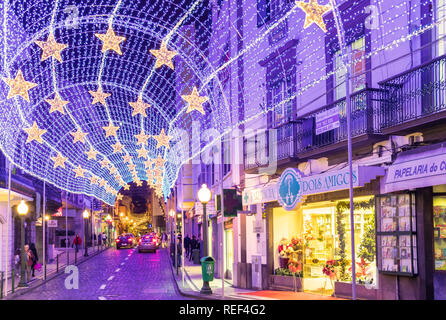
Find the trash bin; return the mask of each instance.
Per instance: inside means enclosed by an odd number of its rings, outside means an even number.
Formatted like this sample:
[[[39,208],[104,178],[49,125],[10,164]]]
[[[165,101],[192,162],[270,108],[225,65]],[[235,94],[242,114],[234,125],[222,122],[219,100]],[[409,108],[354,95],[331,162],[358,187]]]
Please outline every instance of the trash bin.
[[[214,275],[214,273],[215,259],[210,256],[206,256],[206,257],[201,258],[202,272],[203,281],[213,281]]]
[[[193,249],[192,251],[192,255],[193,263],[197,265],[200,265],[200,250],[198,249]]]

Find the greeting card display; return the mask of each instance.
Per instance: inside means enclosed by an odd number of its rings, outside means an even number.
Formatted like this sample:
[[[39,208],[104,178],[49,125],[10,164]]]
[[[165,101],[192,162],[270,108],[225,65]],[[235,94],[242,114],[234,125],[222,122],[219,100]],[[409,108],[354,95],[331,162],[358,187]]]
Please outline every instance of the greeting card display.
[[[378,262],[378,268],[381,272],[402,275],[412,275],[417,274],[417,258],[416,235],[415,202],[415,193],[404,193],[402,194],[394,194],[378,196],[376,201],[377,211],[376,220],[377,218],[377,242],[378,248],[377,252]]]

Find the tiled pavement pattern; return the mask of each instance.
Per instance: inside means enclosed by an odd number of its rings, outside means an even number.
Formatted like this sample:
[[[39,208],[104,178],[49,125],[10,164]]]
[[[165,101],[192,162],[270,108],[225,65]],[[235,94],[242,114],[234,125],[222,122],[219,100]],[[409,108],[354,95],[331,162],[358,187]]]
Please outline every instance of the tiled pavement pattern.
[[[169,257],[165,249],[161,249],[154,253],[139,253],[134,249],[121,249],[111,248],[103,253],[79,265],[79,289],[66,289],[64,283],[69,274],[64,274],[15,299],[38,300],[160,300],[171,300],[188,299],[177,292],[172,275]]]

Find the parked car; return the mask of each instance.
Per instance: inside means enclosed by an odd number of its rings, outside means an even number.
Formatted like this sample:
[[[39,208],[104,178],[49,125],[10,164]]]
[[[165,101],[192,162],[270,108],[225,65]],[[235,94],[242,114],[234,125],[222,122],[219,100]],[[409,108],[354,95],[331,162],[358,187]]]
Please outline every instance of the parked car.
[[[138,252],[140,253],[145,251],[156,252],[157,248],[158,250],[157,238],[152,235],[145,235],[143,236],[142,236],[138,244]]]
[[[136,245],[136,241],[133,235],[134,234],[128,233],[130,234],[124,234],[120,236],[116,239],[116,245],[117,249],[119,249],[123,247],[132,248]]]

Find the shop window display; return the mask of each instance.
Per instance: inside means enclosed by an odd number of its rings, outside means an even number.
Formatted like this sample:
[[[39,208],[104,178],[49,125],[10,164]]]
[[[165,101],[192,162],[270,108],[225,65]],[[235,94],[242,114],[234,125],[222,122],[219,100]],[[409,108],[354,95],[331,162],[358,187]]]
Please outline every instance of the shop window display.
[[[446,271],[446,195],[442,195],[440,196],[434,196],[433,201],[433,211],[434,217],[433,221],[434,225],[434,246],[435,266],[435,270],[441,270]]]
[[[411,276],[418,273],[417,266],[416,229],[415,210],[415,193],[404,193],[402,194],[394,194],[379,196],[377,199],[377,207],[379,214],[377,218],[377,235],[379,263],[378,264],[379,270],[384,273],[398,274]]]

